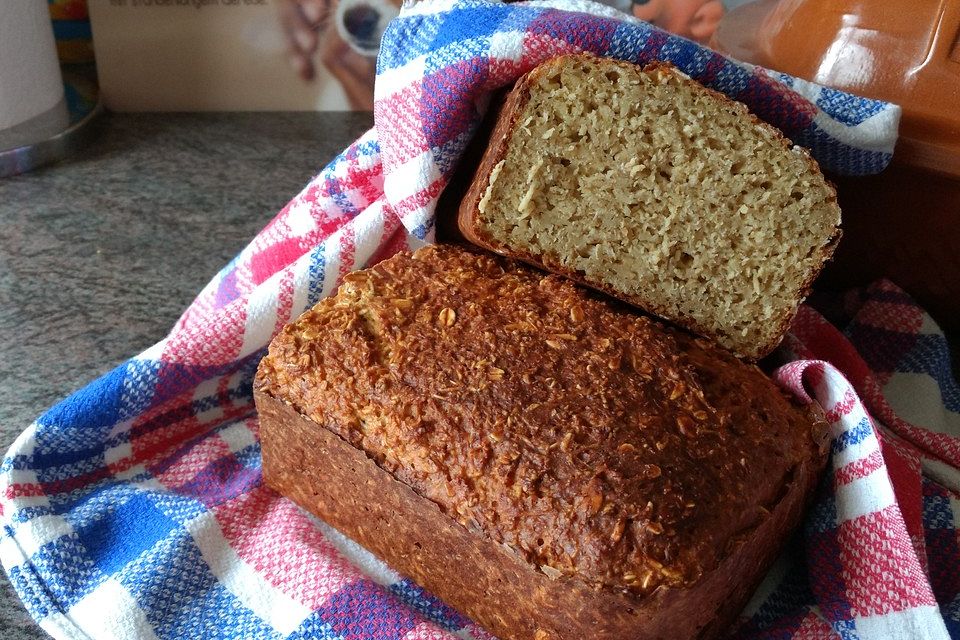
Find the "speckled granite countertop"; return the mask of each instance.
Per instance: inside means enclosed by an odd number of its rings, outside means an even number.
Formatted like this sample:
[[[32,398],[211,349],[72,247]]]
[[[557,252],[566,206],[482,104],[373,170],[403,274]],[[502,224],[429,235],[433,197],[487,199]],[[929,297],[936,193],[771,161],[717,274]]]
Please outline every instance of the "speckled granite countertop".
[[[159,340],[202,287],[325,163],[372,124],[371,114],[254,113],[250,114],[178,114],[104,115],[96,142],[75,158],[20,177],[0,180],[0,450],[5,451],[19,433],[52,404]],[[0,640],[48,638],[31,620],[0,571]]]

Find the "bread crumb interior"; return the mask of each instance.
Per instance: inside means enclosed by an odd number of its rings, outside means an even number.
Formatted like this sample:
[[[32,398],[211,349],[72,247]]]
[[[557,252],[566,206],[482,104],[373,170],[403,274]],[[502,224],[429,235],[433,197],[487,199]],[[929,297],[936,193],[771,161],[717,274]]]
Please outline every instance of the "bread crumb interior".
[[[552,67],[538,75],[512,132],[506,156],[492,173],[476,219],[479,232],[511,250],[529,253],[632,298],[641,298],[647,310],[700,331],[743,356],[774,340],[792,316],[808,279],[823,259],[823,249],[840,220],[834,193],[805,153],[784,144],[770,127],[758,127],[741,104],[721,100],[664,69],[650,72],[582,57]]]

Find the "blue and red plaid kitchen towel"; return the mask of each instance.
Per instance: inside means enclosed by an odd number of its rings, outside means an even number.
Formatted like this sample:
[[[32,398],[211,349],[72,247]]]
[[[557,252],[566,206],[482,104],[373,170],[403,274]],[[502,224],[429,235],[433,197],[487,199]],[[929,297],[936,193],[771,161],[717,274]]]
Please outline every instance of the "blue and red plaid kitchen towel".
[[[375,127],[336,158],[204,289],[164,340],[54,407],[25,430],[0,464],[0,562],[33,617],[56,638],[254,638],[393,639],[490,638],[482,630],[339,534],[264,487],[250,381],[267,342],[283,324],[334,290],[343,274],[432,239],[436,201],[479,120],[489,94],[552,55],[583,50],[635,61],[669,60],[696,79],[739,100],[812,151],[822,165],[840,173],[878,173],[891,158],[900,111],[891,105],[859,98],[735,62],[596,4],[561,0],[507,5],[493,2],[430,0],[406,7],[385,36],[377,74]],[[775,374],[784,388],[824,406],[833,428],[832,473],[827,474],[804,525],[744,612],[736,635],[755,638],[960,638],[960,396],[943,333],[902,291],[883,282],[825,306],[831,323],[809,305],[802,308],[786,344],[797,358]]]

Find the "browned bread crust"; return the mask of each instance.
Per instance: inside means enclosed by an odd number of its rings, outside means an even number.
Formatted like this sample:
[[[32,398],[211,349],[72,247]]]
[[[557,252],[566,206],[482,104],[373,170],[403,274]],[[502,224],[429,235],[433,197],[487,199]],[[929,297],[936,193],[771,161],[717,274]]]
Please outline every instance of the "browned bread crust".
[[[744,604],[790,528],[796,524],[825,459],[825,424],[792,404],[761,372],[715,347],[603,301],[559,277],[541,274],[495,257],[448,246],[432,246],[348,276],[340,290],[280,332],[260,366],[254,388],[261,424],[265,480],[502,638],[705,638],[723,629]]]
[[[463,238],[472,244],[570,278],[579,283],[603,292],[726,346],[740,356],[753,361],[768,355],[782,340],[801,302],[810,292],[812,284],[834,253],[842,234],[839,225],[818,250],[818,261],[798,290],[792,310],[779,319],[770,332],[777,337],[763,344],[734,344],[730,337],[710,330],[687,317],[673,313],[645,296],[626,295],[602,280],[588,278],[582,273],[565,266],[550,254],[535,254],[516,246],[509,246],[497,240],[484,230],[480,220],[479,205],[487,190],[494,169],[507,157],[512,134],[531,96],[531,88],[539,76],[550,72],[553,67],[574,62],[579,59],[595,60],[596,56],[584,53],[565,55],[543,63],[520,78],[500,109],[486,150],[476,170],[471,184],[460,204],[457,217],[458,228]],[[641,69],[645,73],[668,74],[727,105],[754,126],[771,132],[774,139],[786,149],[794,147],[779,130],[755,117],[744,105],[700,84],[681,73],[668,62],[653,62]],[[797,147],[794,151],[799,154],[813,173],[820,174],[819,166],[805,149]],[[603,59],[604,64],[636,70],[637,65],[613,59]],[[831,194],[830,202],[836,207],[836,192],[834,186],[824,178],[825,183]],[[530,149],[531,156],[536,154],[536,149]]]

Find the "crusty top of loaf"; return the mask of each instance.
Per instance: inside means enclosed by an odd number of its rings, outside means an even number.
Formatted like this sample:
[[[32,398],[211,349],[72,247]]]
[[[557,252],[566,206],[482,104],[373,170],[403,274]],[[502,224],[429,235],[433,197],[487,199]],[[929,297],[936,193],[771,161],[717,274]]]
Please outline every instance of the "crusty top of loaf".
[[[763,520],[787,488],[800,461],[816,456],[824,427],[792,404],[759,370],[714,347],[599,298],[557,276],[542,274],[503,259],[450,246],[434,246],[389,259],[373,268],[347,276],[335,296],[322,301],[277,335],[258,371],[256,386],[363,450],[382,467],[467,528],[509,548],[552,578],[576,578],[592,588],[646,595],[661,585],[687,586],[718,565]]]

